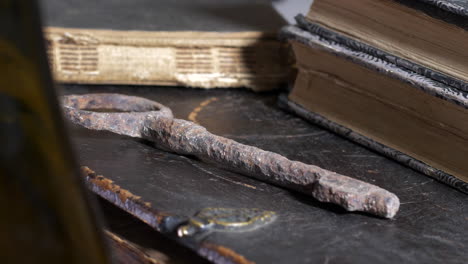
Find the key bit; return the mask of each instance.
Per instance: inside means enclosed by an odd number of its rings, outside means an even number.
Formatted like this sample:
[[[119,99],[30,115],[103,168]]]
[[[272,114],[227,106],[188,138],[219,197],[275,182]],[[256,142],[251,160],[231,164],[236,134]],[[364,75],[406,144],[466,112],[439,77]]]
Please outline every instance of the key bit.
[[[154,142],[158,148],[183,155],[192,155],[204,160],[217,163],[223,167],[269,183],[312,196],[320,201],[333,203],[341,206],[349,211],[361,211],[387,218],[393,218],[398,211],[400,202],[396,195],[384,189],[368,183],[311,165],[296,161],[292,161],[281,155],[237,142],[211,133],[201,126],[189,121],[174,118],[170,109],[161,104],[144,98],[115,94],[65,95],[62,99],[65,116],[75,123],[94,130],[107,130],[118,134],[145,139]],[[110,110],[103,113],[103,109]]]

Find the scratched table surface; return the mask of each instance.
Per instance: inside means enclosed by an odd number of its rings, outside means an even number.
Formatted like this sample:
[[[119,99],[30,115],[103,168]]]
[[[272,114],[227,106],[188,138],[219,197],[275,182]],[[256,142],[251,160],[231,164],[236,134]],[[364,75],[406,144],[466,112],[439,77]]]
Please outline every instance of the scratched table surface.
[[[91,92],[113,92],[141,96],[160,102],[171,108],[177,118],[188,119],[205,126],[209,131],[238,141],[282,154],[290,159],[316,165],[375,184],[397,194],[401,201],[400,211],[392,221],[357,213],[348,213],[335,206],[318,202],[312,198],[285,190],[217,167],[192,158],[178,155],[159,150],[147,142],[102,132],[91,131],[71,125],[72,139],[81,164],[101,175],[150,204],[156,214],[191,217],[204,208],[211,207],[234,208],[257,208],[276,212],[278,216],[274,222],[252,231],[242,232],[213,232],[203,237],[177,238],[169,228],[155,227],[168,236],[189,247],[217,263],[334,263],[468,263],[468,196],[454,189],[285,112],[276,106],[277,93],[256,94],[245,90],[206,90],[162,87],[66,86],[62,91],[66,94],[79,94]],[[211,256],[197,246],[207,242],[224,248],[225,256]],[[135,215],[148,222],[148,215]],[[106,199],[106,192],[97,193]]]

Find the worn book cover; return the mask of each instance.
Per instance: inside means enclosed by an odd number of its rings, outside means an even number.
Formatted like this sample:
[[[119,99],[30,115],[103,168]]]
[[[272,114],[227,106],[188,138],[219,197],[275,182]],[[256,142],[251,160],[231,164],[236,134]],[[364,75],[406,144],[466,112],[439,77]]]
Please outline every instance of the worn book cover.
[[[466,203],[468,196],[447,186],[336,135],[288,114],[275,106],[276,93],[246,93],[237,89],[226,91],[156,87],[149,89],[134,87],[108,87],[68,86],[63,89],[68,94],[95,92],[106,93],[110,92],[141,96],[161,103],[171,108],[175,116],[195,120],[211,132],[254,146],[271,151],[307,164],[314,164],[385,188],[399,196],[401,202],[400,211],[391,221],[364,214],[346,212],[335,206],[229,171],[205,161],[160,150],[147,142],[102,131],[88,130],[70,123],[72,139],[83,170],[83,179],[93,192],[131,214],[164,235],[217,264],[283,263],[288,264],[335,263],[376,263],[383,264],[406,263],[456,263],[463,264],[468,257],[468,229]],[[206,208],[241,208],[275,212],[277,217],[273,221],[250,230],[224,232],[211,225],[206,226],[211,232],[197,232],[193,235],[177,236],[177,229],[189,219],[200,220],[198,212]],[[152,235],[157,250],[165,247],[164,241],[156,240]],[[242,219],[231,213],[218,216],[235,220]],[[259,218],[250,218],[252,223]],[[198,112],[194,119],[192,112]]]
[[[276,40],[276,32],[286,23],[271,5],[270,1],[262,0],[245,1],[215,0],[166,0],[162,1],[142,0],[127,1],[123,0],[88,1],[58,0],[44,0],[43,5],[43,15],[46,27],[45,31],[50,59],[55,78],[59,81],[69,83],[114,84],[182,85],[208,88],[215,87],[248,87],[256,90],[273,89],[283,82],[287,73],[285,47]]]
[[[439,8],[450,12],[456,14],[464,16],[468,16],[468,1],[464,0],[418,0],[435,6]]]
[[[413,72],[361,51],[352,49],[346,46],[293,26],[288,26],[282,30],[281,35],[292,43],[297,57],[299,72],[294,88],[289,96],[289,101],[283,98],[283,106],[311,121],[428,175],[468,193],[466,169],[462,169],[467,150],[466,130],[468,126],[468,97],[467,93]]]
[[[467,1],[442,0],[432,1],[382,0],[366,2],[355,1],[345,2],[338,0],[331,1],[315,1],[306,17],[300,14],[296,18],[298,26],[327,39],[338,42],[404,68],[461,90],[468,91],[468,68],[466,46],[468,38],[468,22]]]

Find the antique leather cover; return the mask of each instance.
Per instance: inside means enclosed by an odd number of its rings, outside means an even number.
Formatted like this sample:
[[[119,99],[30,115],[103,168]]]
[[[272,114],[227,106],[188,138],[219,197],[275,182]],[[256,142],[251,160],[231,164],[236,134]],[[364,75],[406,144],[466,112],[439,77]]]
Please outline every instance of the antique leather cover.
[[[104,132],[91,131],[77,127],[72,127],[71,135],[82,165],[90,168],[84,170],[88,185],[94,192],[134,215],[149,225],[215,263],[361,263],[365,262],[392,263],[463,263],[468,257],[467,195],[448,186],[289,114],[277,108],[277,94],[256,94],[243,90],[201,90],[181,88],[156,87],[138,88],[132,87],[68,86],[65,93],[114,92],[142,96],[164,104],[172,109],[176,117],[192,120],[206,127],[211,132],[284,155],[289,158],[316,165],[373,183],[397,194],[401,201],[400,211],[392,221],[356,213],[347,213],[336,207],[216,167],[204,162],[159,150],[149,143]],[[180,238],[174,233],[178,222],[173,219],[188,219],[206,207],[241,208],[255,208],[277,212],[278,216],[274,222],[249,232],[214,232],[207,235]]]
[[[279,28],[285,24],[280,15],[273,9],[268,0],[160,0],[156,1],[146,0],[113,0],[91,1],[56,0],[43,0],[42,4],[46,27],[53,27],[97,29],[118,30],[156,31],[192,31],[215,32],[242,32],[257,31],[275,34]]]

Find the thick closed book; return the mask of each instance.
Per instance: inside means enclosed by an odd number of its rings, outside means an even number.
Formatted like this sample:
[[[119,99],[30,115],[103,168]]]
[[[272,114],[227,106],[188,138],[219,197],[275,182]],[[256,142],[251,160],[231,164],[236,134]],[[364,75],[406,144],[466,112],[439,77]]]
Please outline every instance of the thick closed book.
[[[468,94],[464,92],[365,53],[326,39],[294,26],[288,26],[280,32],[292,45],[297,60],[298,72],[294,87],[288,98],[290,102],[284,104],[299,114],[314,122],[403,163],[432,177],[468,192],[468,164],[465,159],[468,155]]]
[[[468,36],[468,1],[446,0],[361,0],[357,1],[337,0],[315,0],[306,16],[299,15],[297,20],[300,27],[331,40],[339,42],[372,55],[379,58],[461,90],[468,91],[468,54],[467,50]]]
[[[276,38],[277,31],[286,23],[267,0],[246,1],[216,0],[166,0],[162,1],[144,0],[109,0],[97,1],[43,0],[43,6],[49,55],[54,75],[58,81],[66,83],[114,84],[180,85],[206,88],[219,87],[247,87],[257,90],[273,89],[284,81],[287,73],[285,48]]]

